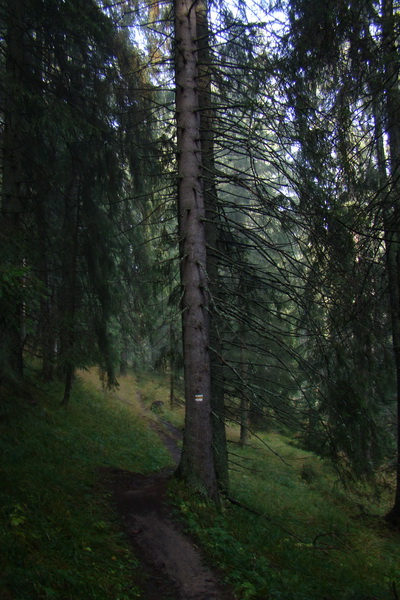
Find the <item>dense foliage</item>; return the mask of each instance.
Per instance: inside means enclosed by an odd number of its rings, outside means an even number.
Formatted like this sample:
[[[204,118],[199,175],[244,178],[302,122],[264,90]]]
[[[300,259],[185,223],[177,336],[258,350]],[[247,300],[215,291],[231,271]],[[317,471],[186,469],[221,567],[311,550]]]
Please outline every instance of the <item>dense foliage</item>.
[[[399,205],[398,182],[400,127],[397,116],[400,108],[398,35],[400,6],[393,0],[289,1],[258,3],[255,20],[253,4],[209,5],[197,1],[196,92],[199,114],[196,131],[204,217],[207,268],[198,287],[206,300],[211,375],[214,460],[219,480],[227,487],[223,419],[241,423],[243,445],[249,430],[278,428],[295,434],[300,444],[334,459],[342,474],[373,477],[382,464],[397,465],[396,385],[400,390]],[[181,136],[175,134],[173,68],[180,69],[173,39],[173,12],[170,5],[121,3],[3,0],[1,4],[1,37],[2,195],[0,218],[0,382],[3,387],[22,381],[25,363],[39,365],[44,379],[60,376],[65,380],[64,404],[68,402],[75,368],[100,363],[108,385],[116,382],[117,370],[131,364],[171,371],[171,399],[174,377],[182,372],[178,323],[187,286],[179,290],[178,279],[189,253],[184,249],[187,237],[175,207],[177,164],[182,156]],[[391,519],[400,518],[400,493]]]
[[[136,269],[145,267],[146,259],[140,248],[143,232],[136,227],[143,217],[144,205],[140,197],[146,182],[149,196],[154,183],[150,174],[156,160],[148,156],[153,126],[145,120],[151,98],[151,87],[141,72],[140,61],[124,32],[119,32],[95,2],[51,2],[43,4],[34,2],[2,3],[3,43],[1,110],[3,120],[1,234],[1,315],[3,334],[1,345],[1,379],[14,379],[22,375],[22,354],[24,350],[41,358],[44,379],[51,379],[55,369],[66,378],[66,403],[74,369],[95,362],[102,364],[109,383],[113,383],[121,344],[111,337],[129,332],[129,316],[138,294],[134,287]]]

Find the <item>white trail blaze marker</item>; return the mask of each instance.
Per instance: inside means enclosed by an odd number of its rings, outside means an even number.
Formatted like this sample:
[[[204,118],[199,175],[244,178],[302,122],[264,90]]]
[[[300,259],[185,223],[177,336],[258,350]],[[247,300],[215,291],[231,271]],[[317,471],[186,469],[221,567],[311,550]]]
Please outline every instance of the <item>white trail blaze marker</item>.
[[[196,394],[195,397],[195,401],[198,402],[202,402],[203,400],[203,395],[201,394]]]

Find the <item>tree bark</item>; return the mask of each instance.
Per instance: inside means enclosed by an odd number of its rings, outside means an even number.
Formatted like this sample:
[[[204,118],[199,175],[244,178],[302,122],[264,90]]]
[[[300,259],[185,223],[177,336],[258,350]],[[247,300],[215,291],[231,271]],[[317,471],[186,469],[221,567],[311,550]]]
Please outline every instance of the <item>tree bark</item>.
[[[175,353],[175,340],[174,329],[172,323],[170,325],[170,347],[169,356],[170,378],[170,399],[169,403],[172,410],[175,405],[175,358],[176,360]]]
[[[76,316],[78,275],[77,271],[78,251],[78,236],[80,213],[79,184],[77,180],[71,182],[70,193],[65,195],[64,236],[64,245],[62,271],[61,300],[60,304],[62,324],[60,339],[60,358],[62,365],[62,374],[65,378],[64,393],[61,405],[66,407],[69,403],[75,371],[75,345],[76,329],[75,320]]]
[[[243,389],[240,401],[240,444],[242,448],[248,443],[249,435],[249,401],[246,395],[246,389]],[[246,335],[244,322],[243,324],[242,322],[240,330],[241,355],[240,368],[240,373],[243,386],[246,386],[248,371],[248,364],[245,357],[245,335]]]
[[[396,489],[393,507],[386,516],[387,521],[396,526],[400,527],[400,179],[400,92],[398,78],[398,52],[394,22],[393,0],[382,0],[382,28],[385,62],[385,85],[387,128],[390,156],[390,176],[387,199],[384,207],[386,258],[392,328],[392,338],[395,363],[397,388],[397,448],[396,471]]]
[[[16,275],[23,267],[23,239],[21,218],[25,179],[23,162],[25,117],[23,108],[24,96],[25,32],[23,14],[23,4],[20,0],[6,2],[7,19],[5,75],[4,124],[4,139],[2,163],[2,189],[0,219],[0,243],[2,272],[5,282],[0,301],[0,384],[4,379],[19,380],[23,377],[22,339],[22,317],[23,309],[20,291],[22,284]]]
[[[175,62],[178,183],[178,209],[181,267],[183,345],[186,413],[184,438],[181,459],[177,474],[193,487],[212,498],[217,498],[218,492],[214,459],[211,408],[211,372],[209,348],[209,297],[206,260],[205,211],[202,178],[202,157],[200,135],[199,95],[197,87],[198,68],[196,16],[196,3],[189,0],[175,0],[175,33],[176,53]]]
[[[214,114],[211,95],[211,71],[210,40],[206,0],[199,0],[196,6],[196,18],[198,45],[198,54],[199,74],[198,79],[200,118],[200,133],[203,169],[203,189],[205,209],[205,233],[207,249],[207,272],[210,295],[210,308],[209,312],[210,326],[210,332],[211,396],[214,458],[218,484],[222,490],[227,491],[229,486],[228,459],[225,423],[225,411],[223,373],[221,335],[222,324],[217,311],[220,289],[218,242],[218,231],[220,216],[217,191],[215,181],[214,140]]]

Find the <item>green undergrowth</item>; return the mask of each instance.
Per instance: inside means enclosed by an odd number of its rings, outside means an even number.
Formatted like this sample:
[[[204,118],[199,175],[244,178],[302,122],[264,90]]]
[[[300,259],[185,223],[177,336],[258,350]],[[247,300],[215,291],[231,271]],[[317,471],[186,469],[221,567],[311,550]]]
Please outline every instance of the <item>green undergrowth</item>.
[[[232,466],[230,499],[223,499],[220,509],[190,493],[179,483],[172,482],[171,497],[177,513],[191,533],[205,549],[210,563],[218,567],[239,600],[388,600],[397,598],[396,588],[400,591],[400,535],[388,531],[378,513],[382,514],[387,507],[379,506],[372,490],[364,489],[363,495],[344,489],[329,466],[312,454],[294,447],[288,439],[276,434],[269,434],[257,439],[252,439],[249,446],[242,450],[237,444],[230,444]]]
[[[46,599],[69,600],[129,600],[142,597],[131,577],[141,570],[119,528],[106,488],[99,484],[101,467],[115,467],[144,473],[156,470],[170,463],[169,456],[156,435],[137,414],[135,406],[128,401],[135,393],[135,382],[133,378],[122,381],[124,396],[95,389],[92,382],[77,381],[68,408],[61,408],[62,389],[57,385],[43,387],[35,393],[36,406],[11,395],[3,398],[0,410],[0,440],[1,462],[0,487],[0,600],[29,600]]]
[[[3,398],[0,410],[0,600],[131,600],[142,597],[140,587],[142,570],[122,534],[106,488],[100,484],[102,467],[113,467],[147,473],[171,464],[169,455],[148,423],[152,419],[167,419],[179,428],[183,423],[183,409],[180,403],[169,407],[169,379],[147,374],[121,378],[119,388],[111,392],[102,391],[96,372],[84,373],[75,386],[69,407],[61,408],[62,389],[57,385],[43,387],[35,393],[36,405],[11,395]],[[204,549],[210,565],[220,572],[237,600],[395,600],[400,594],[400,536],[388,531],[379,515],[384,514],[390,505],[371,488],[345,489],[329,465],[312,454],[295,447],[287,437],[272,433],[253,437],[246,449],[239,448],[237,428],[228,427],[231,468],[230,499],[223,497],[220,508],[191,493],[178,481],[171,481],[171,502],[176,515]],[[153,402],[163,402],[157,408],[157,414],[152,409]]]
[[[166,420],[179,429],[183,428],[184,422],[184,396],[181,384],[175,385],[173,406],[170,405],[170,383],[169,378],[163,375],[152,372],[153,373],[142,373],[137,375],[137,384],[141,395],[142,401],[145,407]]]

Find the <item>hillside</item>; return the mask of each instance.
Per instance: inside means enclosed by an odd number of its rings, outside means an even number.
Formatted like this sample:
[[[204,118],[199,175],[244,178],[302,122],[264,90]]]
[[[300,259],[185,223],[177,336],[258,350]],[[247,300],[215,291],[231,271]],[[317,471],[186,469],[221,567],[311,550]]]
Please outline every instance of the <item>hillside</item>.
[[[141,550],[135,550],[117,512],[115,490],[110,489],[111,475],[121,473],[126,483],[134,472],[144,480],[159,477],[175,463],[157,431],[169,435],[162,422],[166,419],[179,429],[182,422],[182,407],[171,411],[167,405],[168,385],[161,376],[129,376],[121,379],[119,388],[113,392],[103,392],[93,370],[82,374],[67,408],[60,408],[61,391],[57,385],[35,390],[35,404],[11,395],[4,399],[0,415],[1,481],[0,600],[105,600],[152,599],[161,586],[164,596],[178,600],[176,589],[168,586],[162,574],[165,564],[151,573],[144,566]],[[369,488],[344,489],[330,466],[310,453],[297,449],[291,440],[275,432],[253,437],[245,449],[239,448],[237,428],[232,424],[228,429],[231,464],[231,497],[217,507],[190,493],[176,480],[169,481],[165,490],[169,519],[173,519],[194,538],[207,557],[207,564],[218,572],[223,587],[237,600],[334,600],[393,600],[397,598],[396,583],[399,579],[400,551],[398,534],[388,532],[379,516],[388,508],[383,487],[373,495]],[[133,538],[141,528],[130,528]]]

